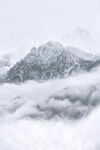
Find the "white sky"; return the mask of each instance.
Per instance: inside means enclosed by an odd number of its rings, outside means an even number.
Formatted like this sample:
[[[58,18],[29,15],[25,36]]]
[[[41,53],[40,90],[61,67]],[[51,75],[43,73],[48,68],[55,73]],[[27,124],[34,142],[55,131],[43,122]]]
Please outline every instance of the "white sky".
[[[66,46],[70,45],[78,47],[90,52],[96,53],[99,52],[100,46],[100,0],[0,0],[0,53],[19,51],[22,52],[28,52],[32,46],[37,46],[46,42],[50,40],[59,41],[63,43]]]

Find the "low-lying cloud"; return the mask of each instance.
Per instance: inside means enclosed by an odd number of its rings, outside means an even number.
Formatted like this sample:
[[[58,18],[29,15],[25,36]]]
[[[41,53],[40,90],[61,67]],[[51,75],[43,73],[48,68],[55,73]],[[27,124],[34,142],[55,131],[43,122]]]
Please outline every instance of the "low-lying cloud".
[[[89,150],[99,150],[100,146],[100,142],[99,138],[100,134],[99,130],[100,122],[99,116],[100,112],[100,108],[99,104],[100,100],[100,71],[94,71],[96,72],[86,73],[60,80],[53,80],[39,83],[34,81],[29,81],[21,85],[9,84],[5,84],[0,86],[0,142],[0,149],[9,150],[18,150],[22,149],[27,150],[27,149],[32,150],[34,149],[39,150],[45,150],[43,149],[52,150],[56,149],[61,150],[84,150],[82,149]]]
[[[33,118],[47,118],[45,119],[51,118],[55,118],[55,116],[63,117],[67,118],[74,119],[74,115],[76,114],[76,118],[80,118],[89,113],[94,108],[98,106],[100,101],[100,84],[99,79],[100,81],[99,75],[100,77],[100,71],[95,71],[95,72],[80,74],[79,75],[70,77],[66,79],[53,80],[39,83],[40,82],[30,81],[20,85],[10,84],[5,84],[1,86],[0,87],[0,101],[1,99],[0,106],[0,110],[5,114],[11,114],[12,116],[16,115],[16,118],[28,117]]]

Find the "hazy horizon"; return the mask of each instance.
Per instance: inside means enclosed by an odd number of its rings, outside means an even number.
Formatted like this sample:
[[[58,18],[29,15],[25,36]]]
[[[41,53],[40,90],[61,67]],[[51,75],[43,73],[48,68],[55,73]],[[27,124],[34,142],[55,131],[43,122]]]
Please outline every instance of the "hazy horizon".
[[[42,0],[36,0],[38,1],[32,0],[0,0],[0,18],[1,22],[0,27],[0,52],[1,54],[6,53],[10,53],[18,51],[27,53],[33,46],[38,46],[48,41],[58,41],[67,46],[71,45],[72,46],[78,47],[88,52],[94,53],[98,53],[100,49],[99,38],[100,40],[100,32],[99,28],[100,24],[99,17],[100,19],[100,4],[99,0],[46,0],[40,1]]]

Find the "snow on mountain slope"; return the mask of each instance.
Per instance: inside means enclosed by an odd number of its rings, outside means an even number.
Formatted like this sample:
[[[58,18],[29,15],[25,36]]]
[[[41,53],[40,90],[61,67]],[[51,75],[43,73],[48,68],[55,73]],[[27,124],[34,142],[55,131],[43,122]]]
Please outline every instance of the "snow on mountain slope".
[[[64,49],[63,45],[58,42],[48,42],[44,44],[37,49],[34,47],[32,48],[30,54],[29,52],[29,56],[28,54],[24,59],[26,62],[30,62],[31,63],[32,61],[32,64],[35,58],[38,62],[38,63],[42,63],[45,64],[50,62],[52,58],[53,59],[56,59],[56,57],[61,55],[64,50]]]
[[[15,64],[7,73],[1,81],[2,82],[14,82],[18,83],[24,82],[28,80],[38,80],[38,81],[42,80],[46,80],[60,78],[64,78],[69,76],[69,75],[87,71],[91,71],[97,63],[97,61],[99,62],[99,59],[97,59],[91,54],[84,52],[77,48],[70,47],[64,48],[62,44],[58,42],[51,42],[51,41],[44,44],[37,48],[33,47],[28,55]],[[97,66],[99,66],[99,63],[98,64]]]
[[[80,64],[80,58],[79,58],[73,54],[72,54],[67,51],[65,51],[65,49],[62,44],[61,44],[57,42],[49,42],[45,44],[44,44],[38,48],[33,48],[29,54],[23,59],[17,63],[14,67],[10,69],[7,75],[7,80],[11,82],[23,82],[27,80],[44,80],[58,78],[63,78],[67,76],[71,73],[74,72],[74,73],[81,69]]]
[[[74,48],[76,47],[68,46],[70,47],[66,47],[66,51],[70,52],[71,53],[84,60],[93,60],[94,59],[94,55],[91,54],[79,49],[80,48]]]

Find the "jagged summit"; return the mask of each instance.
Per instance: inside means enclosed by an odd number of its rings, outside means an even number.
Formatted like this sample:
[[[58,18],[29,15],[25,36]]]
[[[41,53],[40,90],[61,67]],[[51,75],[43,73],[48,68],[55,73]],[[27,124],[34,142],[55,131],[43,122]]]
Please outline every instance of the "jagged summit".
[[[50,50],[53,50],[55,46],[55,48],[59,48],[59,49],[65,48],[63,46],[60,42],[48,41],[48,42],[43,44],[38,49],[41,49],[41,47],[43,48],[43,47],[45,48],[48,47],[48,49],[50,48]],[[53,48],[53,49],[52,48]]]
[[[80,67],[79,63],[80,59],[76,56],[74,54],[70,54],[70,53],[66,51],[62,44],[61,44],[58,42],[51,42],[51,41],[42,45],[36,49],[35,47],[32,48],[29,54],[15,65],[8,71],[7,76],[7,81],[12,82],[18,81],[19,82],[23,82],[27,80],[44,80],[58,78],[62,78],[67,76],[72,72],[74,72],[81,68]]]
[[[42,45],[38,48],[37,49],[34,47],[32,48],[30,52],[24,59],[25,61],[25,58],[27,62],[29,62],[33,61],[33,59],[42,63],[46,63],[51,59],[58,56],[59,55],[64,51],[64,49],[63,45],[57,42],[50,42],[52,41],[48,42]]]
[[[48,42],[39,47],[37,50],[40,54],[42,59],[45,60],[46,58],[46,62],[48,58],[49,59],[53,56],[57,56],[61,54],[64,50],[64,49],[63,45],[58,42],[50,42],[52,41]]]
[[[64,48],[63,45],[58,42],[53,42],[51,41],[44,44],[37,48],[33,47],[28,55],[21,60],[17,63],[10,69],[6,75],[5,80],[7,82],[23,82],[29,80],[45,80],[59,78],[64,78],[73,73],[80,72],[78,71],[83,70],[87,71],[89,66],[95,62],[90,59],[92,59],[92,55],[84,52],[78,49],[72,47]]]

